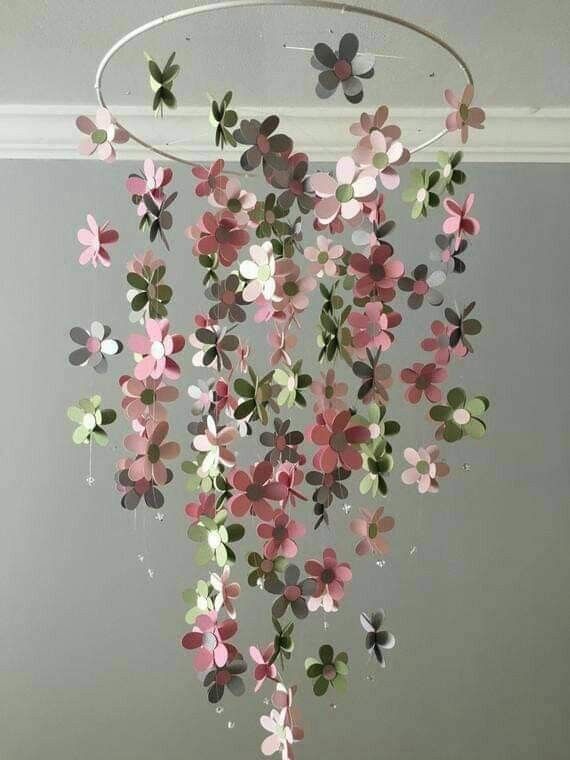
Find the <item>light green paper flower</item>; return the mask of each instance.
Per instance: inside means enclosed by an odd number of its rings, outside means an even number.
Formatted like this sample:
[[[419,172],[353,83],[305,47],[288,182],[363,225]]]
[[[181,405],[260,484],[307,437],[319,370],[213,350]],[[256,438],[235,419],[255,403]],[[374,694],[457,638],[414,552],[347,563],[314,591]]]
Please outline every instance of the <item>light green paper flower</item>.
[[[434,189],[440,180],[440,173],[436,171],[430,173],[426,170],[413,169],[411,173],[410,186],[403,192],[402,197],[405,202],[412,203],[411,215],[412,219],[416,219],[421,216],[427,217],[428,207],[437,207],[440,202],[439,196]]]
[[[335,658],[333,648],[327,644],[323,644],[319,650],[319,659],[309,658],[305,659],[305,669],[308,677],[316,679],[313,685],[313,691],[316,696],[321,696],[326,693],[330,684],[339,691],[345,691],[347,687],[347,676],[349,671],[348,664],[348,656],[346,652],[340,652]]]
[[[312,378],[310,375],[301,373],[302,360],[300,360],[291,367],[277,368],[273,374],[273,381],[282,388],[277,395],[276,402],[279,407],[285,406],[292,408],[295,404],[302,407],[306,407],[306,401],[303,395],[302,391],[310,386],[312,382]]]
[[[116,412],[111,409],[100,409],[101,397],[98,395],[91,396],[93,397],[81,399],[76,406],[72,406],[68,408],[67,413],[68,418],[78,424],[72,435],[73,442],[77,444],[88,444],[93,441],[102,447],[108,444],[108,436],[103,426],[108,425],[115,421],[116,417]]]
[[[437,161],[441,169],[441,191],[447,191],[450,195],[454,195],[455,191],[455,185],[462,185],[466,180],[466,176],[464,172],[456,168],[464,157],[461,151],[450,154],[440,150],[437,154]]]
[[[223,509],[218,511],[214,519],[202,516],[198,522],[190,526],[188,530],[188,537],[199,544],[195,557],[196,563],[202,566],[214,560],[221,569],[228,563],[235,563],[236,557],[229,544],[239,540],[245,535],[245,529],[239,524],[225,525],[228,512]]]

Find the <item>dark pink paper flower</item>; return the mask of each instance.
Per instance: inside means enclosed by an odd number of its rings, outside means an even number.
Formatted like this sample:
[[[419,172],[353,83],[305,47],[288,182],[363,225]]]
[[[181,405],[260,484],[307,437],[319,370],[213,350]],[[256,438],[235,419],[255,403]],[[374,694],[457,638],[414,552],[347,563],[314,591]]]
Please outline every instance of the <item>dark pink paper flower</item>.
[[[236,647],[225,642],[237,633],[238,626],[236,621],[229,619],[218,624],[216,610],[197,616],[196,623],[191,632],[185,634],[182,640],[182,646],[189,650],[197,649],[193,664],[196,671],[200,673],[209,670],[214,666],[223,667],[231,657],[237,653]]]
[[[387,242],[383,242],[373,247],[369,256],[359,253],[352,254],[349,264],[349,271],[356,275],[355,294],[360,297],[376,297],[385,302],[392,300],[395,296],[395,288],[399,278],[403,275],[405,270],[402,262],[392,258],[394,251],[393,247]]]
[[[455,252],[459,249],[464,234],[478,235],[480,231],[480,223],[476,218],[468,216],[475,199],[475,194],[471,193],[467,195],[465,202],[461,205],[456,201],[451,198],[446,198],[443,205],[449,216],[444,220],[442,229],[445,234],[455,234]]]
[[[136,364],[134,372],[136,379],[143,380],[149,377],[157,379],[163,376],[170,379],[176,379],[180,377],[180,366],[170,357],[183,349],[185,342],[184,337],[179,334],[169,334],[169,321],[165,319],[158,320],[148,319],[145,322],[146,336],[135,334],[129,336],[128,346],[134,353],[142,355],[142,360]]]
[[[401,378],[403,382],[411,386],[405,391],[405,397],[410,403],[415,404],[419,403],[423,394],[432,403],[436,403],[440,401],[442,397],[442,391],[434,384],[444,382],[447,378],[447,370],[432,363],[426,364],[418,363],[414,363],[411,368],[402,369]]]
[[[290,518],[288,514],[282,510],[278,510],[273,515],[273,519],[272,523],[263,523],[258,526],[257,533],[260,538],[266,539],[264,546],[264,556],[269,559],[273,559],[277,556],[283,556],[289,559],[296,556],[298,549],[295,539],[302,537],[306,531],[305,526],[298,522]]]
[[[258,692],[266,679],[277,681],[279,680],[277,668],[275,664],[270,662],[274,652],[273,642],[261,650],[256,646],[250,646],[249,652],[252,659],[255,664],[254,677],[256,682],[254,691]]]
[[[452,355],[464,358],[468,352],[465,346],[460,342],[452,348],[449,346],[450,335],[455,328],[451,325],[446,325],[442,322],[438,320],[431,323],[431,331],[434,337],[429,337],[422,340],[420,345],[424,351],[435,352],[434,359],[435,363],[439,365],[447,365],[450,361]]]
[[[232,488],[240,493],[234,493],[227,502],[227,508],[235,517],[242,517],[249,512],[253,512],[259,519],[271,521],[273,517],[273,510],[268,501],[283,501],[287,495],[287,490],[285,486],[273,480],[273,467],[268,461],[261,461],[253,467],[251,474],[244,470],[235,470],[230,477]]]
[[[322,606],[325,612],[330,612],[337,608],[339,602],[345,594],[344,585],[352,579],[352,573],[349,563],[338,563],[335,550],[331,548],[325,548],[323,552],[323,562],[321,563],[316,560],[308,560],[305,564],[305,571],[318,583],[314,596],[308,600],[308,607],[311,612]]]
[[[390,550],[389,545],[381,534],[391,531],[395,523],[393,516],[383,516],[384,507],[379,507],[373,514],[364,509],[360,510],[360,517],[351,521],[350,526],[351,531],[360,539],[356,546],[355,552],[360,556],[370,553],[384,554],[388,554]]]
[[[222,174],[225,164],[224,159],[217,159],[210,167],[202,166],[193,166],[192,173],[199,181],[195,188],[195,192],[198,197],[208,196],[218,190],[222,192],[228,182],[228,178]]]
[[[208,493],[208,494],[201,492],[198,497],[198,501],[188,503],[185,507],[185,514],[192,520],[193,524],[198,522],[203,515],[213,520],[216,512],[215,503],[216,498],[214,493]]]
[[[80,229],[77,234],[77,238],[79,243],[86,246],[79,257],[79,263],[83,266],[90,262],[95,269],[98,263],[105,267],[110,267],[111,261],[109,254],[105,246],[118,242],[119,235],[116,230],[108,228],[109,222],[105,222],[100,228],[92,214],[88,214],[86,218],[89,229],[85,228]]]
[[[170,427],[166,421],[155,423],[149,422],[146,427],[147,437],[134,434],[128,435],[124,442],[126,448],[137,456],[129,469],[129,476],[133,482],[143,478],[149,481],[153,481],[159,485],[164,485],[168,478],[167,468],[162,461],[176,458],[180,452],[180,445],[175,442],[163,442]]]
[[[472,84],[467,84],[460,98],[449,89],[446,89],[444,95],[447,102],[455,110],[447,116],[445,124],[447,129],[451,131],[461,130],[461,137],[462,143],[466,143],[468,138],[468,131],[469,127],[477,129],[484,129],[483,123],[486,117],[484,110],[478,107],[471,107],[471,103],[474,95],[474,88]]]
[[[357,446],[370,440],[370,433],[367,427],[356,424],[351,424],[352,415],[350,410],[344,410],[337,412],[332,409],[328,409],[317,415],[315,424],[308,428],[308,438],[320,448],[313,458],[313,465],[318,469],[324,472],[332,472],[337,466],[342,466],[349,470],[358,470],[362,465],[362,458]]]
[[[301,462],[294,463],[290,462],[284,462],[278,466],[275,472],[275,477],[276,481],[284,486],[287,490],[287,494],[283,500],[282,505],[284,509],[290,501],[292,507],[296,508],[296,498],[305,501],[308,499],[296,489],[303,482],[304,476],[301,466]]]
[[[231,266],[237,259],[239,250],[249,242],[249,233],[240,227],[235,217],[230,212],[220,211],[215,214],[211,212],[204,212],[197,225],[192,225],[186,229],[186,236],[196,241],[193,249],[194,255],[218,255],[220,261],[223,266]]]
[[[394,311],[386,313],[381,301],[367,303],[364,308],[364,312],[353,311],[349,314],[348,319],[352,334],[352,344],[358,356],[366,356],[366,348],[388,350],[395,339],[390,329],[400,324],[402,320],[401,314]]]
[[[387,106],[383,105],[378,107],[374,114],[362,113],[358,122],[353,123],[350,127],[350,133],[358,137],[364,137],[377,131],[382,133],[385,138],[392,140],[398,140],[401,134],[400,128],[395,125],[384,125],[388,118],[389,110]]]

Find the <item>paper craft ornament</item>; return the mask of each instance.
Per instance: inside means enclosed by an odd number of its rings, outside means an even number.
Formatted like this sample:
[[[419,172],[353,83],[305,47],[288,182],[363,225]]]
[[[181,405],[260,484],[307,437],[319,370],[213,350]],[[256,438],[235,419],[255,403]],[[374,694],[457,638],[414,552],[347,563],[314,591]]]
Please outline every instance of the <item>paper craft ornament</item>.
[[[88,444],[93,441],[100,446],[106,446],[108,442],[108,435],[104,428],[116,420],[116,412],[112,409],[101,409],[101,398],[98,394],[89,398],[85,398],[80,400],[77,405],[69,407],[67,411],[67,415],[70,420],[77,424],[72,436],[73,442],[77,444]]]
[[[215,128],[215,145],[223,151],[226,143],[235,148],[237,144],[231,130],[237,123],[238,119],[237,112],[229,108],[232,97],[232,91],[227,91],[218,105],[216,100],[211,100],[210,113],[210,122]]]
[[[386,665],[384,654],[384,650],[391,650],[395,645],[396,641],[394,635],[386,630],[382,630],[382,626],[385,617],[385,613],[382,609],[369,615],[365,613],[361,613],[360,620],[362,626],[366,633],[365,645],[368,652],[374,655],[381,667],[385,669]]]
[[[341,692],[345,691],[347,687],[347,676],[349,671],[348,664],[348,656],[346,652],[340,652],[335,657],[333,647],[327,644],[323,644],[319,649],[319,658],[307,658],[305,661],[305,670],[308,677],[314,679],[313,691],[316,696],[323,696],[327,692],[329,685]]]
[[[74,366],[84,366],[91,365],[96,372],[101,374],[106,372],[108,368],[107,356],[118,355],[123,349],[122,343],[109,337],[111,333],[111,328],[96,321],[91,323],[89,331],[79,327],[71,328],[70,335],[72,341],[82,347],[73,351],[69,356],[69,362]]]
[[[174,110],[177,106],[177,102],[172,90],[174,81],[180,72],[180,66],[174,63],[176,53],[174,51],[169,57],[163,69],[161,69],[154,59],[145,53],[148,65],[149,73],[149,81],[151,89],[154,94],[152,106],[155,116],[163,117],[164,113],[164,107]]]
[[[483,396],[477,396],[468,400],[465,391],[461,388],[452,388],[447,395],[448,405],[437,405],[432,407],[429,413],[432,420],[442,423],[435,433],[436,440],[443,439],[450,443],[460,440],[464,436],[475,438],[482,438],[487,430],[485,424],[481,417],[489,407],[489,400]]]
[[[361,102],[363,98],[363,88],[361,79],[371,79],[374,74],[374,56],[366,54],[358,54],[359,42],[355,34],[347,33],[341,38],[338,50],[334,51],[325,43],[319,43],[315,45],[311,61],[311,65],[320,72],[316,89],[316,93],[319,98],[325,99],[333,95],[339,85],[341,85],[345,98],[351,103],[355,104]]]

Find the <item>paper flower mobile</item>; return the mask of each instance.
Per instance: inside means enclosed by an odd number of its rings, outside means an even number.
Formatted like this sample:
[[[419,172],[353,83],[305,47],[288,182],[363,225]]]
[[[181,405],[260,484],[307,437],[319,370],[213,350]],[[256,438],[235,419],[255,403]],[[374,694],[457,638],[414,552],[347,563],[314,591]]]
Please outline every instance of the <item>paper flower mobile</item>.
[[[382,629],[385,614],[384,610],[380,610],[369,615],[361,612],[360,621],[362,626],[366,633],[365,645],[368,652],[374,655],[376,659],[382,668],[386,667],[383,650],[391,650],[395,645],[396,641],[394,635],[387,631]]]
[[[414,220],[439,210],[443,232],[436,236],[435,271],[413,257],[402,226],[396,250],[391,204],[399,202],[400,168],[411,156],[385,105],[348,119],[353,151],[324,169],[281,129],[278,114],[238,120],[229,88],[220,100],[210,99],[211,139],[218,149],[239,146],[241,177],[218,155],[206,163],[191,163],[191,197],[203,206],[183,227],[203,301],[194,304],[185,290],[174,300],[172,272],[145,244],[144,238],[170,249],[166,235],[174,225],[173,214],[190,207],[174,203],[173,170],[149,158],[125,182],[144,242],[126,266],[127,311],[134,330],[126,341],[132,365],[118,373],[126,434],[113,479],[122,508],[165,508],[170,483],[176,478],[181,444],[171,439],[171,414],[191,416],[176,427],[189,434],[180,468],[190,496],[183,501],[191,557],[205,572],[183,594],[185,619],[191,629],[182,638],[210,704],[245,693],[246,652],[253,662],[251,692],[270,684],[271,712],[260,719],[267,732],[261,753],[293,760],[293,744],[303,738],[293,687],[283,677],[307,639],[303,628],[314,614],[344,612],[354,570],[329,544],[319,557],[306,559],[308,525],[339,527],[339,518],[352,538],[357,557],[387,555],[396,522],[380,505],[395,479],[432,495],[449,473],[444,444],[484,436],[488,399],[444,386],[461,368],[458,361],[472,352],[471,337],[482,331],[471,298],[454,307],[457,294],[447,290],[466,266],[461,258],[481,226],[472,216],[473,194],[467,191],[463,204],[452,197],[466,182],[461,152],[438,152],[435,166],[412,170],[410,184],[403,194]],[[376,55],[360,52],[356,35],[347,32],[335,50],[323,43],[315,44],[312,64],[318,71],[317,95],[325,99],[341,88],[349,104],[363,101],[363,81],[373,75]],[[73,327],[70,363],[103,371],[122,347],[104,324],[94,321],[88,329]],[[69,408],[75,443],[104,445],[115,411],[101,408],[101,396],[94,395]],[[316,659],[308,658],[304,665],[316,696],[347,687],[348,656],[323,643]],[[117,145],[129,136],[101,109],[94,122],[81,116],[76,123],[84,135],[81,151],[111,161]],[[78,235],[81,265],[107,266],[119,233],[89,215]],[[177,105],[172,86],[181,72],[172,53],[162,69],[152,58],[147,59],[156,116]],[[412,416],[429,412],[435,439],[416,449],[401,444],[395,412],[402,399],[401,382],[407,399],[406,442],[414,440]],[[484,112],[472,107],[473,89],[468,86],[461,97],[445,92],[454,112],[447,118],[448,131],[482,127]],[[382,628],[384,612],[361,615],[368,650],[382,666],[395,637]],[[265,643],[237,642],[238,616],[250,615],[246,596],[257,597],[255,627]],[[187,338],[192,350],[187,363],[178,361],[186,340],[170,321],[176,311],[193,326]],[[409,324],[422,342],[403,363],[399,344]],[[247,588],[235,581],[233,564],[245,561]],[[250,171],[266,186],[251,192]],[[247,532],[248,552],[236,550]],[[438,313],[420,311],[426,300]],[[190,372],[181,388],[175,387],[188,367]],[[367,562],[357,560],[358,570],[366,572]],[[363,504],[348,505],[349,493]]]
[[[305,670],[308,677],[315,680],[313,686],[313,691],[316,696],[322,696],[327,692],[329,685],[341,692],[345,691],[347,687],[347,676],[349,671],[348,664],[348,656],[346,652],[340,652],[335,657],[333,647],[327,644],[323,644],[319,649],[319,659],[309,658],[305,659]]]
[[[174,63],[175,51],[169,57],[163,69],[161,69],[154,59],[145,53],[148,64],[149,74],[149,81],[151,89],[154,94],[152,106],[155,116],[164,116],[164,106],[170,109],[175,109],[177,106],[176,98],[172,92],[174,80],[178,75],[180,71],[180,66]]]
[[[74,366],[86,366],[90,364],[97,373],[105,373],[108,368],[107,356],[114,356],[122,351],[122,343],[109,337],[111,333],[111,328],[99,322],[91,322],[90,332],[78,326],[71,329],[70,336],[74,343],[82,347],[75,350],[69,355],[69,362]]]
[[[114,161],[116,157],[114,144],[125,144],[129,138],[129,133],[122,128],[117,127],[109,111],[104,108],[98,108],[94,122],[88,117],[82,115],[77,118],[76,123],[77,128],[88,137],[81,141],[79,150],[82,155],[94,155],[101,160],[108,162]]]
[[[238,118],[237,112],[229,108],[230,103],[232,99],[232,91],[227,91],[219,103],[214,100],[211,101],[210,112],[209,116],[211,125],[215,128],[215,143],[222,151],[227,143],[234,148],[237,144],[235,138],[230,130],[237,124]]]
[[[109,222],[105,222],[102,226],[99,226],[94,217],[88,213],[87,218],[88,229],[84,227],[78,231],[77,236],[78,242],[85,246],[79,258],[79,263],[83,266],[90,263],[95,269],[99,263],[105,267],[110,267],[111,261],[109,254],[105,246],[116,243],[119,238],[118,231],[108,228]]]
[[[334,51],[325,43],[319,43],[315,45],[311,62],[312,66],[320,71],[316,88],[316,93],[319,98],[327,98],[334,94],[340,83],[346,99],[351,103],[355,104],[361,102],[363,98],[363,88],[361,79],[371,79],[374,74],[374,56],[367,54],[358,54],[359,42],[357,36],[351,33],[347,33],[341,38],[338,51]]]
[[[101,409],[101,397],[97,395],[91,396],[93,397],[81,399],[76,406],[69,407],[67,412],[68,418],[79,426],[74,430],[72,438],[74,443],[79,444],[89,444],[92,440],[100,446],[105,446],[108,442],[108,437],[104,427],[115,421],[116,417],[116,412],[111,409]]]
[[[481,418],[490,406],[487,397],[477,396],[468,400],[465,391],[460,388],[452,388],[447,395],[448,405],[437,405],[432,407],[429,414],[432,420],[443,423],[436,431],[436,439],[440,440],[441,438],[450,443],[457,441],[466,436],[477,439],[483,437],[486,431],[486,426]]]

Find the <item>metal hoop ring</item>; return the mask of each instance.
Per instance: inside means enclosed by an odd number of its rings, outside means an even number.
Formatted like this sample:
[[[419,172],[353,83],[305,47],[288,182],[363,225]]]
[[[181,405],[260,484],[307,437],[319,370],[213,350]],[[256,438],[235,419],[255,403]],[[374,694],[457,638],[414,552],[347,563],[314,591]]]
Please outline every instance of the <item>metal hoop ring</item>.
[[[184,18],[230,8],[273,6],[281,7],[290,6],[301,6],[305,8],[321,8],[340,11],[377,19],[405,28],[418,34],[431,41],[451,55],[462,71],[468,84],[473,84],[473,78],[468,66],[458,52],[442,39],[428,30],[404,19],[382,12],[329,0],[224,0],[223,2],[206,4],[178,11],[159,17],[136,28],[117,41],[104,55],[97,68],[94,86],[99,104],[103,107],[107,107],[102,92],[102,81],[104,72],[112,57],[130,41],[152,29],[161,25]],[[195,162],[187,160],[149,144],[135,135],[115,119],[117,125],[127,131],[131,139],[143,147],[166,159],[191,166],[200,165]],[[410,154],[416,154],[441,139],[448,131],[445,127],[434,136],[409,150]]]

